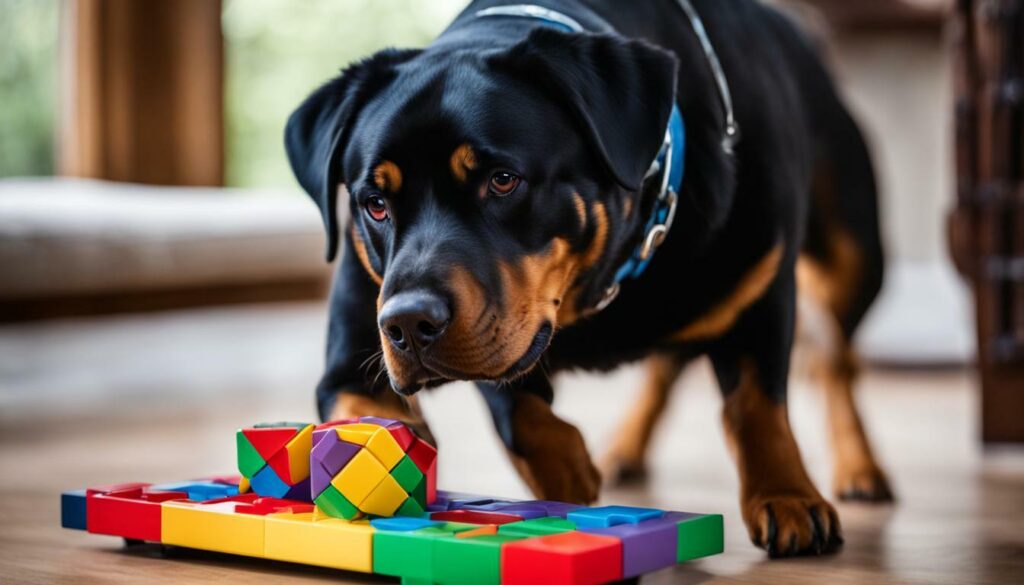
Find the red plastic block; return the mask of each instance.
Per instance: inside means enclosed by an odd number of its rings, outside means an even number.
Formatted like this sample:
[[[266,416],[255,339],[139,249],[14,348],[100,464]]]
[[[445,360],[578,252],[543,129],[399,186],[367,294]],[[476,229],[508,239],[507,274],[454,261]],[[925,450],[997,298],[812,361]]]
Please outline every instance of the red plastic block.
[[[178,500],[187,499],[187,494],[182,492],[147,492],[143,488],[136,487],[127,489],[102,493],[91,490],[87,493],[87,530],[92,533],[112,535],[131,539],[157,542],[161,541],[161,502],[169,500]]]
[[[437,497],[436,480],[436,472],[437,452],[435,448],[428,443],[420,439],[416,438],[407,452],[408,456],[424,475],[427,479],[426,492],[426,498],[427,504],[431,504],[435,502]]]
[[[268,459],[284,448],[290,439],[298,434],[299,429],[292,427],[286,427],[284,428],[249,428],[241,430],[243,434],[264,460]]]
[[[316,426],[313,431],[317,431],[332,428],[343,425],[359,423],[359,417],[351,417],[353,418],[340,419],[326,422]]]
[[[404,425],[396,426],[386,427],[400,447],[404,451],[408,451],[410,446],[416,438],[410,429]]]
[[[103,493],[119,492],[137,489],[147,488],[153,484],[148,483],[130,482],[131,483],[111,484],[102,486],[87,488],[87,495],[91,495]]]
[[[271,457],[267,459],[267,463],[282,481],[290,485],[297,482],[291,478],[290,462],[289,453],[287,449],[282,448]]]
[[[617,538],[574,531],[533,538],[506,544],[503,548],[501,563],[503,585],[536,585],[540,583],[553,583],[577,585],[607,583],[622,579],[622,544]]]
[[[523,521],[522,517],[510,514],[470,510],[453,510],[430,513],[430,520],[487,525],[485,524],[500,525]]]
[[[297,514],[314,512],[315,506],[307,502],[292,500],[265,497],[256,499],[252,502],[251,506],[236,509],[239,513],[243,513],[259,515],[266,515],[274,513],[288,513]]]

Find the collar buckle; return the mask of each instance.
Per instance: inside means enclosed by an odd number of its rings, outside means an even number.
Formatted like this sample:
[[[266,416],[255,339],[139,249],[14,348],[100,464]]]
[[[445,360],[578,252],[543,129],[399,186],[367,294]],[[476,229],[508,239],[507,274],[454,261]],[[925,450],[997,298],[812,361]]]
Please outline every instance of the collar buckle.
[[[674,221],[678,200],[676,192],[670,189],[665,192],[665,197],[659,201],[658,205],[661,209],[657,212],[660,216],[664,211],[664,218],[649,229],[646,235],[639,251],[638,257],[640,261],[646,261],[651,257],[656,249],[662,245]]]

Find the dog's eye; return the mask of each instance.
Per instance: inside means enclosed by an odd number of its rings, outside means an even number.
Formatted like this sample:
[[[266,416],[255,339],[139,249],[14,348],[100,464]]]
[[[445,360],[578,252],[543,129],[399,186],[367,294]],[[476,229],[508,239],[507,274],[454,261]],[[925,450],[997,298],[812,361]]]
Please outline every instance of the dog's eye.
[[[385,200],[380,195],[372,195],[367,201],[365,207],[368,214],[373,220],[380,222],[388,218],[388,212]]]
[[[516,190],[520,182],[520,178],[514,174],[506,171],[499,171],[492,174],[489,183],[489,191],[493,194],[500,197],[507,196]]]

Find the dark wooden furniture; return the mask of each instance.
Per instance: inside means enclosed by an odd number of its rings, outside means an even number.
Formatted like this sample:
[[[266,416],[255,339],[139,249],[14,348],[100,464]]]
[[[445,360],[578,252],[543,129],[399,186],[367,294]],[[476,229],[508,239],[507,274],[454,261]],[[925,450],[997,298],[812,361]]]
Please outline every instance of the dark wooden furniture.
[[[1024,442],[1024,0],[958,0],[952,31],[956,70],[956,129],[957,203],[950,219],[950,244],[957,267],[973,288],[976,304],[978,363],[982,392],[982,437],[985,442]]]

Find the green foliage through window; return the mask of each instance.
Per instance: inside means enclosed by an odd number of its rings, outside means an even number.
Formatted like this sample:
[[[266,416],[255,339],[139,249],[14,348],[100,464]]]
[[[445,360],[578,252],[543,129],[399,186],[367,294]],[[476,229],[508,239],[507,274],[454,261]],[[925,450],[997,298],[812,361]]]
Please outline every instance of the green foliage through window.
[[[258,187],[295,186],[283,148],[283,129],[288,116],[304,97],[346,65],[387,47],[418,47],[428,44],[466,4],[464,0],[225,0],[222,24],[225,37],[226,67],[226,112],[227,184],[235,186]]]
[[[54,173],[55,159],[55,124],[57,104],[58,48],[60,1],[56,0],[0,0],[0,177],[32,175],[50,175]]]

